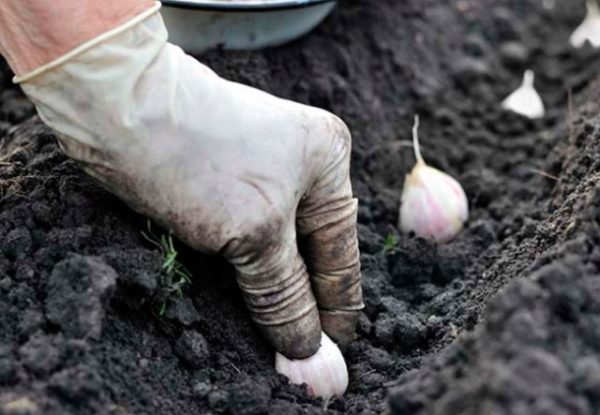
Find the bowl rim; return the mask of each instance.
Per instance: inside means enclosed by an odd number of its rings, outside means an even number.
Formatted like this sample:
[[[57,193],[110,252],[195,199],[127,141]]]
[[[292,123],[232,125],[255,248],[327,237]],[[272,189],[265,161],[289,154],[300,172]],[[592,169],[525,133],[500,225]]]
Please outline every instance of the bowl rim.
[[[328,3],[334,3],[338,0],[236,0],[232,1],[216,0],[162,0],[162,4],[167,7],[221,11],[228,11],[233,12],[238,11],[252,12],[267,11],[271,11],[311,7]]]

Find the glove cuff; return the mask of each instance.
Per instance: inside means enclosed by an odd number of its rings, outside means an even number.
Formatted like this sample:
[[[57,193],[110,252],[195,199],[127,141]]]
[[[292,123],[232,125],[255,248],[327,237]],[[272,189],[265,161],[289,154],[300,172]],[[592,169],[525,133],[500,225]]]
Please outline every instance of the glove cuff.
[[[67,63],[74,58],[79,55],[101,43],[131,28],[152,16],[158,13],[161,7],[161,3],[158,0],[152,8],[146,10],[132,19],[117,27],[94,38],[82,44],[68,52],[62,56],[27,73],[13,78],[13,83],[17,84],[29,81],[47,72],[57,68]]]

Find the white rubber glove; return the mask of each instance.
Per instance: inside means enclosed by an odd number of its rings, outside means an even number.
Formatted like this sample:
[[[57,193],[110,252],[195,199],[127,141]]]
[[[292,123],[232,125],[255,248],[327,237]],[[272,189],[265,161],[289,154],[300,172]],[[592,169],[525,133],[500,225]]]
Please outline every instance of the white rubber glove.
[[[317,352],[322,329],[342,346],[352,340],[362,301],[356,229],[357,201],[353,199],[349,177],[350,135],[344,123],[328,112],[277,98],[250,87],[226,81],[175,46],[167,43],[167,33],[157,7],[81,46],[57,60],[17,79],[35,104],[42,120],[55,131],[64,152],[82,164],[84,170],[138,211],[152,217],[198,251],[222,254],[238,269],[238,281],[253,318],[277,350],[290,358],[305,358]],[[298,253],[297,234],[307,241],[304,260]]]

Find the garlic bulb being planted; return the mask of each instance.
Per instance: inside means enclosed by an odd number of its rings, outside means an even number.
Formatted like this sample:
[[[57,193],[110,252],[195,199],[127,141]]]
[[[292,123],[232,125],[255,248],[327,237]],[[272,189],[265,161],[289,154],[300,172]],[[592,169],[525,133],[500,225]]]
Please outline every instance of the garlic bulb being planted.
[[[284,375],[294,384],[307,384],[309,393],[313,396],[325,399],[329,399],[335,396],[342,396],[346,390],[348,385],[348,370],[343,356],[337,345],[324,333],[322,333],[321,346],[318,352],[314,355],[306,359],[292,360],[287,358],[280,353],[276,353],[275,364],[275,368],[277,372]]]
[[[412,232],[421,237],[432,239],[439,243],[447,242],[455,237],[462,229],[468,217],[468,201],[465,193],[460,184],[453,178],[447,174],[426,164],[421,155],[418,136],[419,119],[416,115],[413,130],[413,144],[417,162],[415,166],[405,179],[401,200],[399,223],[400,230],[405,233]]]
[[[587,0],[587,15],[583,21],[572,34],[570,38],[570,42],[573,47],[580,48],[584,46],[587,40],[595,48],[600,47],[600,9],[596,0]]]
[[[545,108],[542,99],[534,87],[534,72],[528,69],[524,74],[523,81],[520,87],[508,96],[502,103],[502,108],[532,119],[541,118],[545,115]]]

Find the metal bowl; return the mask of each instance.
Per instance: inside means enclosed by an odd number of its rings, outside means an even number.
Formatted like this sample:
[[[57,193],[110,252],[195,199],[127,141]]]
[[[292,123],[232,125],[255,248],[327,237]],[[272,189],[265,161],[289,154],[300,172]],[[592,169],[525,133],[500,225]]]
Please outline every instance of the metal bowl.
[[[227,49],[255,49],[282,44],[304,35],[315,27],[332,11],[336,4],[337,0],[163,0],[162,14],[170,34],[169,40],[191,53],[201,53],[211,48],[220,47]]]

